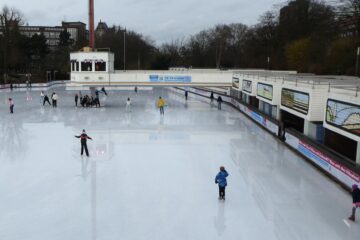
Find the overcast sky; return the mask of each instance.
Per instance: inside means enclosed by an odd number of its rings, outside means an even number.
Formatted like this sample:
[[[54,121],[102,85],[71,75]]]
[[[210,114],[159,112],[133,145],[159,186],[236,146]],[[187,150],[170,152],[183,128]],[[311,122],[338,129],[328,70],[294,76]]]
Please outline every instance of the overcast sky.
[[[95,0],[95,20],[97,23],[100,19],[105,22],[110,26],[114,24],[124,26],[129,29],[134,30],[154,40],[159,44],[188,36],[219,23],[243,23],[249,25],[255,24],[261,14],[266,11],[271,10],[274,4],[283,3],[284,0],[191,0]],[[29,25],[47,25],[51,26],[60,25],[62,20],[71,21],[82,21],[87,23],[88,0],[0,0],[1,6],[6,5],[10,7],[14,7],[22,11]]]

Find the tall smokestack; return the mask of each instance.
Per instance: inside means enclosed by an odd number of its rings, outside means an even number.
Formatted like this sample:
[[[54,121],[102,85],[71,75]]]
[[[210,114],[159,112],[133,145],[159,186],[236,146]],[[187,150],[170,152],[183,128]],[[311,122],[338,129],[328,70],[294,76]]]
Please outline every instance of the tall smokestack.
[[[95,40],[94,23],[94,0],[89,0],[89,45],[94,51],[95,45]]]

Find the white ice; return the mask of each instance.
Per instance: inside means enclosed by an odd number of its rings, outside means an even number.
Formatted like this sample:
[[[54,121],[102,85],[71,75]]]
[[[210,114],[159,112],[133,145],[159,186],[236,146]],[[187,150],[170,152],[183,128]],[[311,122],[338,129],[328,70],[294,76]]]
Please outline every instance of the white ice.
[[[156,89],[152,91],[140,91],[137,95],[132,91],[110,92],[108,97],[101,96],[102,104],[107,105],[99,109],[74,108],[74,92],[55,89],[59,96],[58,108],[39,106],[39,91],[23,92],[0,92],[0,240],[79,240],[91,239],[106,240],[120,239],[137,240],[196,240],[222,239],[233,240],[250,239],[283,240],[314,239],[339,240],[360,238],[360,222],[351,223],[346,220],[351,211],[351,196],[340,187],[234,109],[225,106],[221,112],[204,100],[191,95],[186,105],[184,96],[165,89]],[[229,172],[226,202],[217,200],[218,190],[213,179],[222,164]],[[80,158],[80,140],[73,137],[85,128],[94,141],[89,142],[91,158]],[[159,95],[163,96],[169,104],[162,119],[154,103]],[[11,96],[15,99],[15,114],[9,115],[6,99]],[[129,95],[133,101],[131,113],[125,111],[126,100]]]

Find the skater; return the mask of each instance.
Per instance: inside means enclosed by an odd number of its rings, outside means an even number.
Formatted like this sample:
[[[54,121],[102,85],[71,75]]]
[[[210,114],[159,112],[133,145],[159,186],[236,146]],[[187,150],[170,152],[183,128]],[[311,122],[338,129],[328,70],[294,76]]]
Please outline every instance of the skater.
[[[134,89],[135,93],[139,92],[138,91],[138,87],[136,85]]]
[[[104,93],[107,97],[107,93],[104,87],[102,87],[101,91],[104,92]]]
[[[131,112],[131,101],[129,97],[126,102],[126,112]]]
[[[97,95],[94,100],[95,106],[96,108],[100,107],[99,108],[101,107],[100,104],[99,96]]]
[[[216,175],[215,182],[215,184],[218,184],[219,188],[219,200],[225,200],[225,189],[227,185],[227,181],[226,178],[227,178],[229,174],[228,173],[222,165],[220,168],[220,172]]]
[[[10,90],[13,91],[13,84],[11,82],[10,86]]]
[[[75,105],[77,108],[78,104],[79,96],[76,92],[75,97]]]
[[[46,93],[44,96],[43,107],[47,101],[47,104],[48,102],[51,107],[51,104],[49,100],[49,98]]]
[[[360,208],[360,188],[359,190],[358,185],[354,184],[352,187],[352,193],[353,203],[352,214],[349,218],[349,220],[354,221],[355,221],[355,216],[357,207],[358,208]]]
[[[13,112],[14,108],[14,102],[12,98],[9,98],[8,101],[10,110],[10,114],[11,114],[15,113]]]
[[[89,154],[87,146],[87,139],[93,140],[92,139],[92,138],[87,135],[85,129],[81,132],[83,133],[79,136],[75,136],[76,138],[80,138],[81,140],[81,157],[83,154],[85,148],[85,152],[87,156],[88,158],[89,156]]]
[[[185,91],[185,98],[187,102],[188,99],[188,91]]]
[[[52,95],[52,104],[54,108],[57,108],[57,104],[58,98],[57,94],[54,92]]]
[[[212,103],[214,99],[214,95],[212,91],[210,95],[211,103]]]
[[[45,91],[41,91],[40,96],[40,103],[41,105],[44,101],[44,95],[45,97],[44,92]]]
[[[160,110],[160,115],[164,115],[164,109],[165,103],[164,98],[163,100],[161,96],[160,95],[157,105]]]
[[[223,100],[222,100],[221,96],[218,96],[217,103],[218,101],[218,109],[221,110],[221,105]]]

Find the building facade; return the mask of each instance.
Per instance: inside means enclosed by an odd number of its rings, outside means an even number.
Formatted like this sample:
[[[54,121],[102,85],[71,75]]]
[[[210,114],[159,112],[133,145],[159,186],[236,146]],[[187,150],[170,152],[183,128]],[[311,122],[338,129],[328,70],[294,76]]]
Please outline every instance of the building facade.
[[[54,27],[47,26],[20,26],[19,29],[20,33],[28,37],[31,37],[35,35],[44,35],[50,50],[55,50],[59,44],[60,40],[60,33],[65,30],[70,34],[70,38],[73,42],[73,44],[81,43],[86,41],[87,35],[86,24],[81,22],[62,22],[62,26],[52,26]]]

